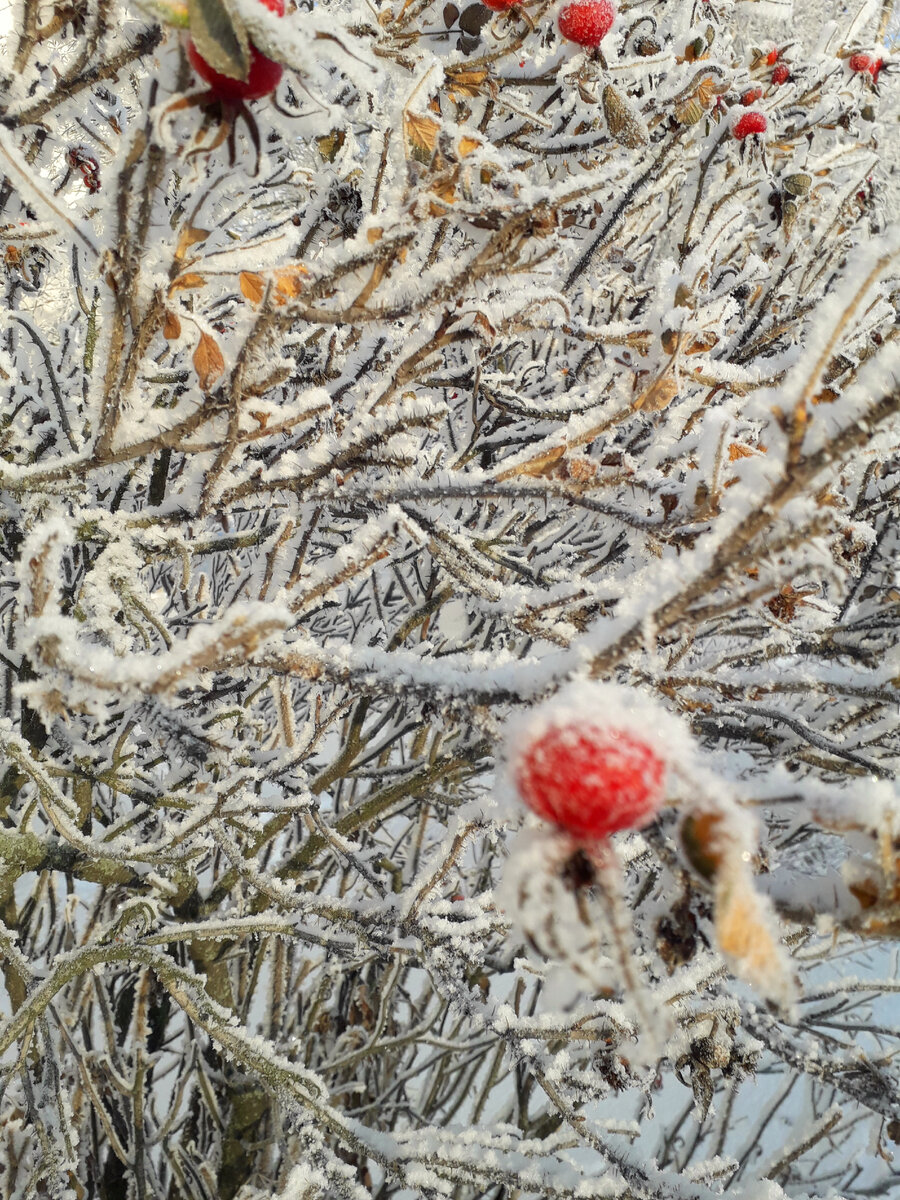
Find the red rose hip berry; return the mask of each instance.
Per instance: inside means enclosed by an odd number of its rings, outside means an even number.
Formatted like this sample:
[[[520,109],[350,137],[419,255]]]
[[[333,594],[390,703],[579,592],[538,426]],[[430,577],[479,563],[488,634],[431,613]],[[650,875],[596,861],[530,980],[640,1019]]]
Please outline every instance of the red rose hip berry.
[[[496,12],[505,12],[517,6],[521,0],[481,0],[484,6]]]
[[[763,92],[761,87],[753,87],[748,89],[741,95],[740,102],[743,107],[748,107],[762,98]]]
[[[790,69],[787,65],[782,63],[775,66],[772,72],[771,81],[774,85],[780,85],[786,82],[790,79],[791,75]]]
[[[598,46],[611,28],[616,16],[616,7],[608,0],[580,0],[563,7],[558,18],[558,27],[563,37],[581,46],[593,48]]]
[[[752,135],[759,135],[766,132],[768,124],[767,119],[763,113],[750,111],[742,115],[733,126],[732,133],[737,140],[742,140]]]
[[[640,828],[652,821],[664,797],[665,763],[631,730],[597,727],[586,721],[569,720],[556,724],[551,722],[516,758],[513,772],[515,783],[523,800],[536,814],[578,838],[600,839],[621,830]]]
[[[872,72],[872,70],[876,65],[874,59],[869,55],[865,53],[854,53],[848,60],[848,65],[851,71],[858,73]]]
[[[235,104],[264,97],[274,91],[281,79],[283,72],[283,66],[269,58],[251,44],[248,77],[244,80],[229,77],[215,70],[202,56],[191,40],[188,45],[188,56],[192,66],[197,73],[209,86],[216,99]],[[284,16],[284,0],[260,0],[269,10],[279,16]]]

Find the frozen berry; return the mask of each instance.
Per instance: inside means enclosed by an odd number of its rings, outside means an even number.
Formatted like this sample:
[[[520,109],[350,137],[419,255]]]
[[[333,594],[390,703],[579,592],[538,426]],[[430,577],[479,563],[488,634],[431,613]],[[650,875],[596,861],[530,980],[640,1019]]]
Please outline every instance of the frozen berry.
[[[283,72],[283,66],[269,58],[251,45],[248,76],[245,80],[232,78],[217,71],[203,58],[191,40],[188,45],[188,56],[192,66],[199,76],[210,85],[210,89],[216,98],[229,103],[235,103],[263,97],[274,91],[281,79]],[[280,16],[284,16],[284,0],[259,0],[271,11]]]
[[[741,95],[740,102],[744,107],[748,107],[753,104],[761,98],[763,94],[761,87],[751,87]]]
[[[771,80],[773,84],[780,85],[788,81],[791,76],[790,68],[786,64],[782,63],[775,66],[772,73]]]
[[[582,0],[566,5],[560,12],[558,22],[560,32],[564,38],[586,47],[597,47],[612,27],[616,14],[616,7],[608,0]]]
[[[587,718],[580,720],[571,715],[557,724],[551,719],[541,734],[518,755],[514,767],[514,780],[523,800],[536,814],[577,837],[599,839],[620,830],[644,827],[653,819],[664,797],[665,764],[634,731],[596,726]]]
[[[774,65],[778,60],[781,52],[776,48],[772,48],[768,53],[766,57],[766,61],[768,65]]]
[[[480,0],[486,7],[496,12],[502,12],[507,11],[516,6],[521,0]]]
[[[865,53],[854,53],[848,60],[848,65],[851,71],[858,73],[872,73],[876,65],[875,60],[869,55]]]
[[[737,140],[742,140],[751,135],[758,135],[766,132],[768,123],[764,114],[757,111],[752,111],[744,114],[737,120],[732,130],[733,135]]]

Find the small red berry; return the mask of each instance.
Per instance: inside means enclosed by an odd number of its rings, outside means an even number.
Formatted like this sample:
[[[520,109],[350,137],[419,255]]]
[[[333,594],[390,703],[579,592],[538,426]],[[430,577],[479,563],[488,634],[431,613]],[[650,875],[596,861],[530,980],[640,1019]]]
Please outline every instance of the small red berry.
[[[780,52],[777,48],[773,48],[766,56],[766,61],[769,66],[774,65],[778,60]]]
[[[879,74],[886,66],[885,62],[883,58],[880,58],[876,61],[874,61],[869,69],[869,72],[873,78],[873,82],[877,83]]]
[[[851,71],[858,73],[864,73],[868,72],[872,73],[876,66],[875,60],[869,55],[865,53],[854,53],[848,60],[848,65]]]
[[[248,76],[246,80],[232,78],[217,71],[203,58],[191,40],[188,45],[188,56],[192,66],[199,76],[210,85],[210,89],[217,99],[232,103],[264,97],[274,91],[281,79],[283,72],[282,65],[267,57],[251,45]],[[280,16],[284,16],[285,0],[259,0],[271,11]]]
[[[570,716],[559,724],[552,723],[516,758],[514,779],[523,800],[538,815],[577,837],[598,839],[624,829],[640,828],[652,821],[664,797],[665,763],[636,735],[629,730],[594,726],[588,717],[581,721]]]
[[[608,0],[579,0],[564,7],[558,17],[559,30],[563,37],[580,45],[588,47],[597,47],[612,27],[616,16],[616,7]]]
[[[486,7],[496,12],[503,12],[517,6],[521,0],[480,0]]]
[[[732,133],[736,139],[741,140],[749,136],[765,133],[768,123],[764,113],[751,111],[743,114],[733,126]]]
[[[750,106],[761,98],[763,93],[761,87],[752,87],[743,93],[740,99],[740,103],[746,107]]]
[[[790,69],[787,65],[782,63],[775,66],[771,78],[772,83],[776,85],[780,85],[786,82],[790,79],[791,75]]]

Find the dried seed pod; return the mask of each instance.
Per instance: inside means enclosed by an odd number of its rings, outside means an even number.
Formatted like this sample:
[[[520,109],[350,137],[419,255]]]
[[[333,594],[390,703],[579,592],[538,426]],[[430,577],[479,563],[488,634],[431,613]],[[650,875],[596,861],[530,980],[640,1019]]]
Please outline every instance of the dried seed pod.
[[[618,90],[608,83],[602,91],[602,106],[609,131],[616,141],[629,148],[636,148],[649,144],[649,136],[646,125],[640,113]]]
[[[805,196],[808,192],[811,185],[811,176],[806,173],[800,172],[785,176],[783,180],[783,188],[785,192],[792,196]]]

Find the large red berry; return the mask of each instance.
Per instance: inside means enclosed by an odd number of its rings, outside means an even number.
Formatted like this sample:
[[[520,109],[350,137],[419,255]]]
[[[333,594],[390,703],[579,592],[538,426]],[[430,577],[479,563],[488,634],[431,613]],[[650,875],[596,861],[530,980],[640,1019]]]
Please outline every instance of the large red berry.
[[[741,140],[751,135],[756,135],[765,133],[768,124],[767,119],[763,113],[756,111],[751,111],[742,115],[732,128],[732,134],[736,139]]]
[[[616,16],[616,7],[608,0],[578,0],[561,9],[558,19],[559,30],[563,37],[585,47],[597,47],[612,27]]]
[[[251,45],[248,76],[246,80],[232,78],[217,71],[203,58],[191,40],[188,45],[188,57],[194,69],[201,78],[208,83],[216,98],[231,103],[264,97],[275,90],[283,74],[283,66],[269,58]],[[260,0],[268,9],[279,16],[283,16],[285,7],[284,0]]]
[[[568,716],[559,723],[549,722],[543,732],[515,758],[514,779],[523,800],[536,814],[578,838],[602,839],[616,831],[643,827],[653,819],[664,797],[665,764],[638,735],[630,730],[594,726],[588,718],[580,720]]]
[[[858,73],[872,72],[876,65],[875,60],[869,55],[865,53],[854,53],[848,60],[848,65],[851,71]]]
[[[790,69],[786,64],[782,63],[775,66],[772,72],[771,80],[773,84],[780,85],[788,81],[791,75]]]

